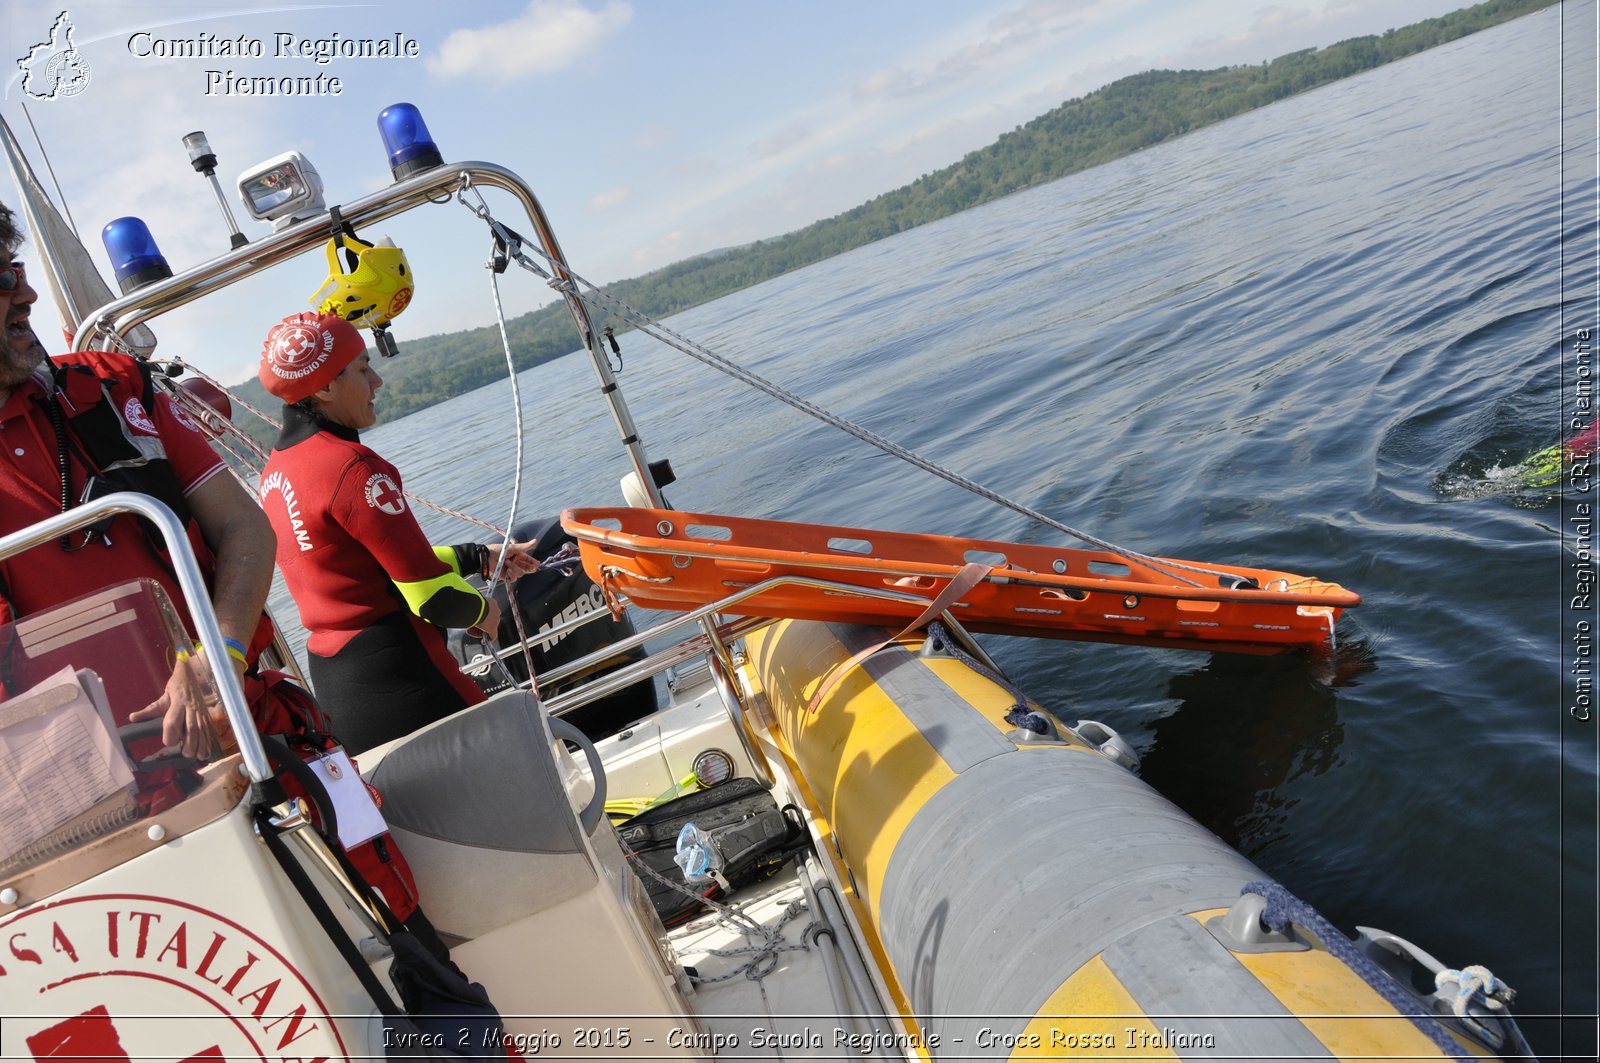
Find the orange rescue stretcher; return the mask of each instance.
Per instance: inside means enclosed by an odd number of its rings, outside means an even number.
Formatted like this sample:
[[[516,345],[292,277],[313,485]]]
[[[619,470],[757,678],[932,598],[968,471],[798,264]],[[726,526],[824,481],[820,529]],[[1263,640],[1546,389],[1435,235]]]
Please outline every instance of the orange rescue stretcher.
[[[1331,643],[1341,611],[1359,604],[1360,596],[1333,583],[1280,571],[1153,558],[1148,561],[1104,551],[785,522],[647,508],[601,507],[566,510],[561,517],[565,530],[577,538],[585,570],[614,599],[619,594],[640,607],[683,612],[717,603],[770,579],[801,576],[810,582],[782,584],[718,610],[737,615],[900,626],[917,617],[964,568],[977,562],[989,569],[951,608],[952,616],[972,631],[1264,654]]]

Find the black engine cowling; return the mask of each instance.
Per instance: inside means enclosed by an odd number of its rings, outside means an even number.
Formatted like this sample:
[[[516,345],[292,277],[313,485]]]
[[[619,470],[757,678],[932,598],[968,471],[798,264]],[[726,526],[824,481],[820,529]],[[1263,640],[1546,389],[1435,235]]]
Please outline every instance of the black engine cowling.
[[[579,565],[563,571],[542,569],[525,576],[512,586],[524,629],[530,639],[566,621],[595,612],[607,614],[603,593]],[[659,709],[653,680],[645,678],[612,695],[577,708],[563,717],[596,741]],[[608,614],[551,639],[533,641],[528,648],[538,675],[635,634],[630,618],[615,619]],[[548,518],[518,524],[511,533],[514,541],[533,541],[533,554],[542,562],[575,540],[562,529],[558,519]],[[641,648],[607,659],[587,672],[554,685],[541,682],[539,694],[546,700],[578,683],[646,656]],[[514,645],[521,639],[508,604],[507,585],[501,584],[493,592],[502,612],[498,640],[502,646]],[[482,652],[481,645],[460,631],[449,632],[451,650],[463,664]],[[490,695],[511,685],[500,668],[493,668],[473,679]],[[519,684],[528,677],[523,655],[519,652],[505,659],[506,668]]]

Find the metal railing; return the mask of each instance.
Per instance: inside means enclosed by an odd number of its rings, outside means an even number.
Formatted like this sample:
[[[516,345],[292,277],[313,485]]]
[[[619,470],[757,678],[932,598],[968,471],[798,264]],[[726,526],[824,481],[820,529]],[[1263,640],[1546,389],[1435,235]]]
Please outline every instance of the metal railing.
[[[760,772],[765,760],[756,749],[730,669],[714,648],[717,643],[724,645],[776,622],[774,617],[747,616],[715,624],[715,642],[704,633],[679,642],[544,700],[545,709],[552,716],[560,716],[607,696],[680,663],[704,655],[714,662],[711,674],[751,764]],[[727,612],[747,600],[782,586],[802,586],[859,596],[876,597],[926,606],[927,598],[887,588],[866,589],[806,576],[784,575],[747,587],[718,601],[677,616],[535,677],[538,683],[552,684],[569,676],[581,674],[686,625],[708,625],[716,614]],[[941,620],[972,655],[996,672],[999,668],[949,609],[941,613]]]

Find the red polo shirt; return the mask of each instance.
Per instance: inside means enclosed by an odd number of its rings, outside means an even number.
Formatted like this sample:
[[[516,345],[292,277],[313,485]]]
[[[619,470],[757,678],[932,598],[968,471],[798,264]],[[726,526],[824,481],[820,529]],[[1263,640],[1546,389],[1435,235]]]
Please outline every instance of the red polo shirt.
[[[109,532],[109,543],[97,541],[69,554],[56,540],[0,562],[4,590],[17,615],[26,615],[130,579],[150,578],[162,585],[182,613],[182,594],[164,564],[152,552],[135,517],[117,516]],[[0,534],[9,534],[61,512],[57,438],[44,400],[47,385],[41,372],[15,389],[0,412]],[[215,475],[226,475],[226,468],[193,421],[164,395],[157,395],[154,411],[147,411],[137,399],[129,399],[122,413],[130,433],[159,436],[183,494],[189,495]],[[90,473],[70,446],[71,497],[75,504]]]

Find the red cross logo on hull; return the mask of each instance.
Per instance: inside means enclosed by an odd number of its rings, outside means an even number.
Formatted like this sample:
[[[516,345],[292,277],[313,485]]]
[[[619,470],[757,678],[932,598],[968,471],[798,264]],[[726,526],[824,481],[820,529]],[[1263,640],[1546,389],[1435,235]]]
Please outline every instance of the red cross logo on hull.
[[[106,1007],[100,1005],[38,1032],[26,1039],[35,1061],[55,1063],[129,1063],[130,1058]],[[227,1063],[220,1046],[214,1044],[175,1063]]]

